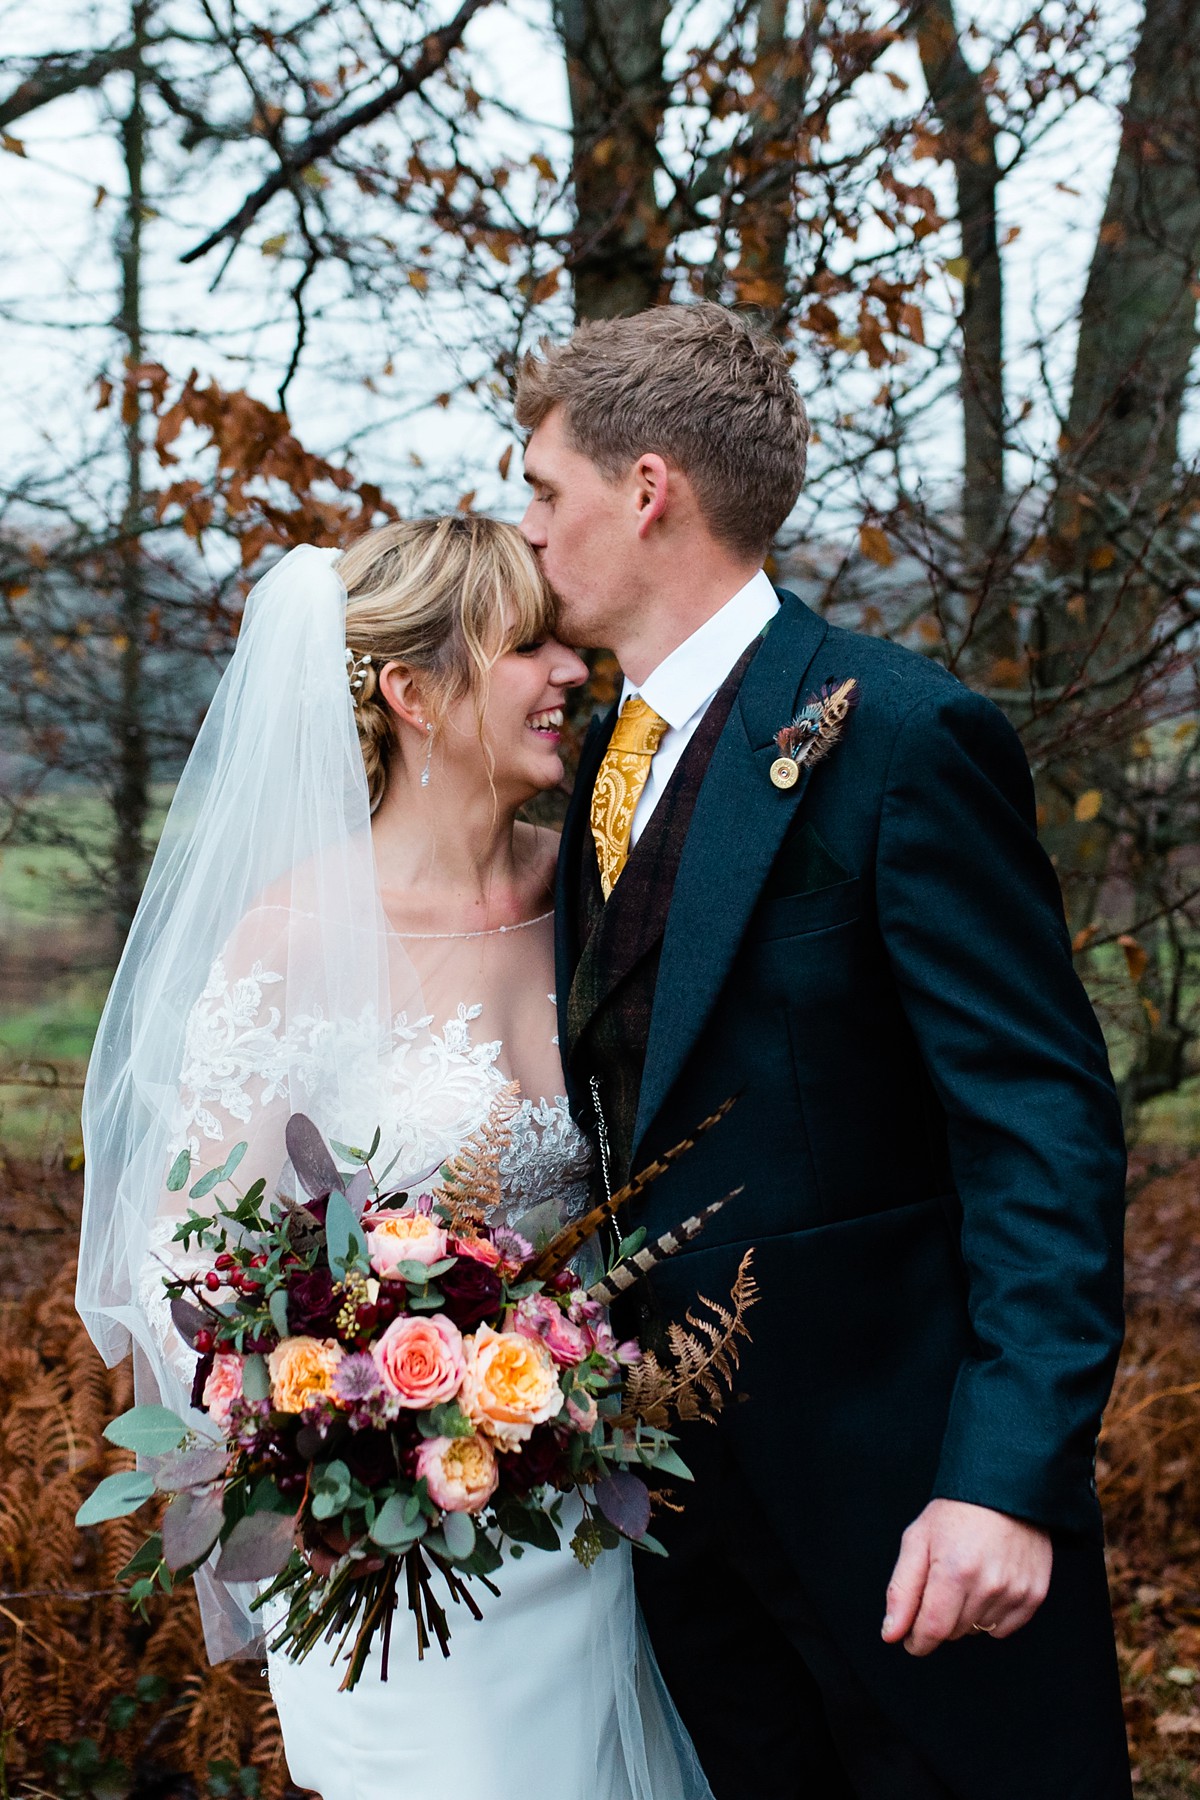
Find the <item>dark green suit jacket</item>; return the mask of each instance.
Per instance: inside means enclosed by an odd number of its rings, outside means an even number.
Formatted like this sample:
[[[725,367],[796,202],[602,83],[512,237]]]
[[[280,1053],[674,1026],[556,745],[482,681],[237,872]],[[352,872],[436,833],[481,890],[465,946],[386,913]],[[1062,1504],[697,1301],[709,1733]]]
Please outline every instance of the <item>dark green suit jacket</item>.
[[[742,1096],[728,1119],[651,1189],[637,1222],[656,1232],[739,1184],[746,1187],[698,1243],[655,1275],[658,1304],[677,1317],[697,1290],[722,1297],[743,1250],[752,1245],[762,1292],[742,1373],[748,1404],[727,1409],[728,1428],[746,1447],[748,1478],[790,1541],[800,1515],[836,1564],[838,1545],[874,1539],[885,1580],[903,1527],[933,1495],[972,1501],[1069,1533],[1098,1534],[1093,1450],[1122,1335],[1123,1135],[1103,1040],[1072,963],[1056,877],[1037,841],[1032,783],[1019,741],[1000,711],[933,663],[894,645],[832,627],[788,594],[747,673],[701,785],[667,912],[629,1160],[635,1170],[675,1142],[731,1093]],[[592,787],[614,715],[589,734],[563,839],[558,938],[560,1034],[577,1115],[588,1122],[586,1036],[568,1034],[567,1003],[578,947],[578,873]],[[838,745],[789,791],[771,785],[775,734],[822,682],[856,677],[860,700]],[[765,1463],[762,1434],[779,1439]]]

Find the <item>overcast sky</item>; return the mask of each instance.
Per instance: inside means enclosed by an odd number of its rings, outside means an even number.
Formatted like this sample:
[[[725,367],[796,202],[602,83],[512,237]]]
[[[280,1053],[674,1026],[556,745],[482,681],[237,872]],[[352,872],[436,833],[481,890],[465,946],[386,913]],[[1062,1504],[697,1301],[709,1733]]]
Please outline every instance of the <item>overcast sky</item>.
[[[8,477],[29,469],[99,498],[105,478],[99,464],[78,468],[106,422],[92,414],[96,376],[112,369],[113,239],[123,178],[103,100],[86,94],[59,102],[17,126],[26,155],[0,155],[0,224],[7,253],[0,263],[0,320],[6,351],[0,426]],[[523,506],[518,457],[506,483],[495,468],[508,434],[485,404],[464,400],[443,411],[434,397],[454,384],[456,366],[471,365],[477,321],[443,300],[432,304],[398,280],[394,303],[376,308],[346,297],[338,269],[314,283],[318,317],[309,354],[289,395],[289,411],[302,442],[333,454],[350,444],[360,473],[380,481],[403,505],[448,506],[465,486],[477,489],[478,503],[513,517]],[[1056,432],[1031,345],[1048,331],[1053,347],[1048,371],[1065,395],[1073,350],[1069,322],[1082,290],[1116,144],[1114,108],[1086,101],[1073,109],[1002,188],[1006,245],[1010,403],[1039,396],[1030,429],[1045,442]],[[221,183],[196,159],[172,172],[172,194],[147,226],[147,333],[150,350],[180,377],[191,367],[271,401],[290,342],[278,261],[257,251],[240,253],[214,293],[208,292],[220,254],[187,269],[178,258],[237,203],[243,190],[232,177]],[[551,40],[548,0],[514,0],[481,13],[467,36],[473,66],[514,116],[507,122],[488,114],[497,152],[525,156],[540,148],[560,163],[566,147],[567,102],[562,61]],[[9,51],[73,48],[119,29],[126,7],[25,0],[0,7],[0,36]],[[930,479],[949,481],[957,452],[955,411],[949,407],[926,423]],[[913,52],[899,44],[885,65],[921,86]],[[1112,30],[1136,24],[1138,8],[1113,0],[1108,9]],[[862,403],[879,378],[865,375],[849,385],[844,405]],[[947,278],[930,289],[930,308],[949,310],[953,290]],[[552,329],[567,323],[565,295],[547,311]],[[885,104],[883,76],[863,104]],[[945,172],[927,164],[921,178],[945,182]],[[987,9],[990,20],[1015,7],[1001,0]],[[269,216],[253,236],[256,246],[271,235]],[[248,147],[246,171],[256,162],[258,146]]]

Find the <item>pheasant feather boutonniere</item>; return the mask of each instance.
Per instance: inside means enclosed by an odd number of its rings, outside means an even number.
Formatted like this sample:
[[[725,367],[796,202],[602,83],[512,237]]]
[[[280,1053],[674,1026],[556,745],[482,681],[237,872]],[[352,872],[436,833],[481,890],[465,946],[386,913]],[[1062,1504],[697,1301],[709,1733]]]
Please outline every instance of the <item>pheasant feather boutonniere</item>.
[[[775,742],[781,754],[770,768],[770,778],[775,787],[786,790],[793,787],[799,779],[801,768],[811,766],[829,753],[839,740],[850,712],[859,701],[858,684],[855,678],[826,682],[815,695],[811,696],[793,720],[776,734]]]

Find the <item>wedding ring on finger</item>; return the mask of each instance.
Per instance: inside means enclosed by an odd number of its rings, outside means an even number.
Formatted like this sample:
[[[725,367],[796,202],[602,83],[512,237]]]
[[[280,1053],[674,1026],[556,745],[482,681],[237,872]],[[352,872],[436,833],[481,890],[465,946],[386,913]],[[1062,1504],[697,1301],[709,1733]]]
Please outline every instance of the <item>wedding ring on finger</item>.
[[[989,1635],[993,1634],[997,1628],[996,1624],[991,1624],[973,1623],[971,1628],[973,1632]]]

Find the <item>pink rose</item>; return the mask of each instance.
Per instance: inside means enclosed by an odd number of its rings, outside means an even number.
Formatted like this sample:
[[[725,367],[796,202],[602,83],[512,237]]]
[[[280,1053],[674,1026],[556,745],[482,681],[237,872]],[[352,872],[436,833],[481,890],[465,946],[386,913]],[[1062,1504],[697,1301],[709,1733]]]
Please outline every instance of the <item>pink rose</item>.
[[[512,1328],[522,1334],[545,1344],[555,1362],[561,1366],[577,1364],[587,1356],[591,1347],[587,1332],[567,1318],[560,1307],[550,1298],[538,1295],[528,1297],[520,1301],[515,1311]]]
[[[487,1238],[455,1236],[451,1241],[450,1248],[453,1254],[479,1262],[491,1268],[497,1268],[502,1260],[500,1250]]]
[[[427,1316],[402,1316],[394,1320],[370,1349],[382,1381],[404,1407],[424,1410],[453,1399],[460,1390],[465,1372],[464,1342],[458,1328],[442,1313]]]
[[[242,1359],[239,1355],[221,1353],[216,1355],[213,1367],[207,1378],[202,1396],[203,1403],[216,1424],[223,1430],[228,1426],[233,1402],[242,1397]]]
[[[429,1266],[446,1256],[448,1239],[446,1230],[427,1214],[406,1210],[385,1210],[368,1215],[364,1222],[371,1264],[377,1274],[384,1277],[390,1275],[401,1262],[410,1261]]]
[[[498,1462],[490,1444],[480,1436],[455,1439],[440,1437],[425,1440],[417,1451],[416,1475],[426,1480],[430,1499],[445,1512],[459,1511],[473,1513],[482,1510],[495,1490],[499,1479]]]

